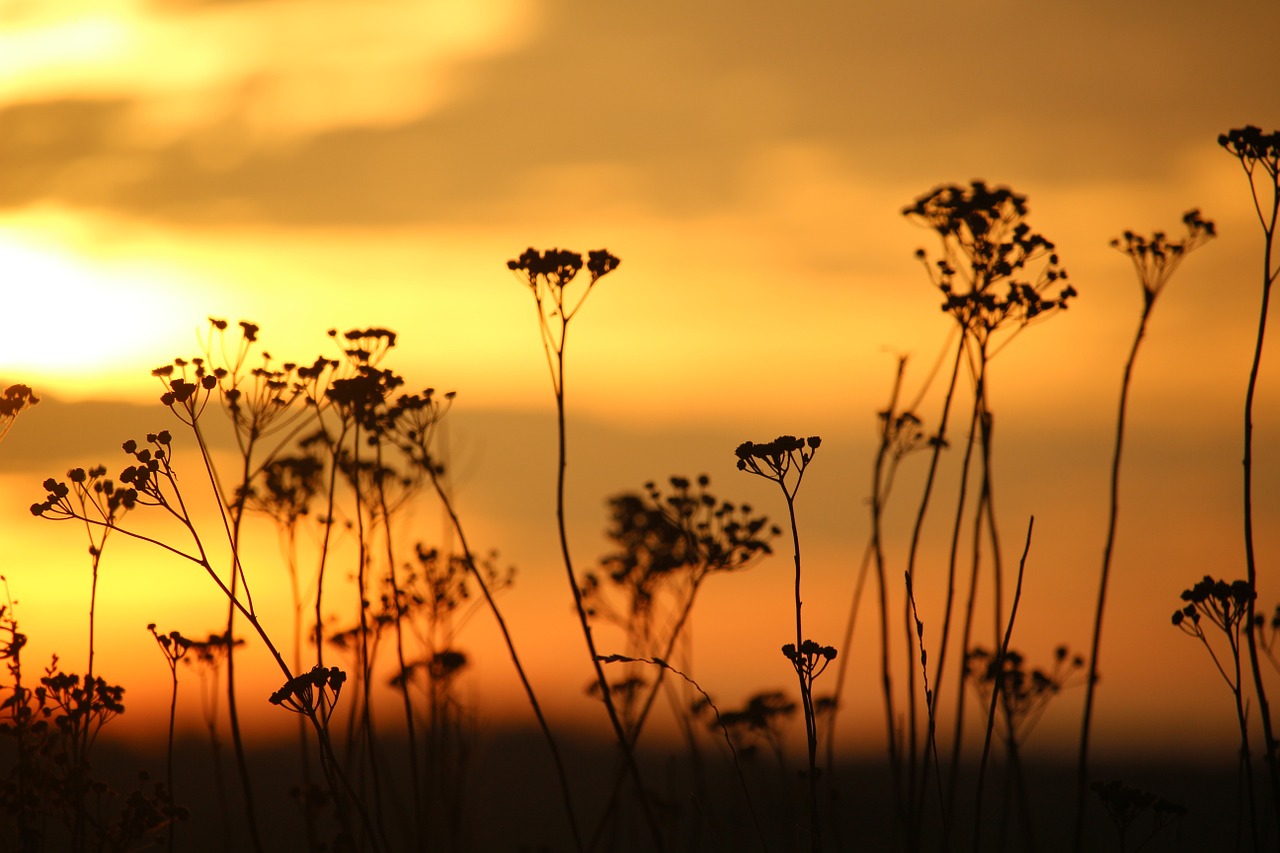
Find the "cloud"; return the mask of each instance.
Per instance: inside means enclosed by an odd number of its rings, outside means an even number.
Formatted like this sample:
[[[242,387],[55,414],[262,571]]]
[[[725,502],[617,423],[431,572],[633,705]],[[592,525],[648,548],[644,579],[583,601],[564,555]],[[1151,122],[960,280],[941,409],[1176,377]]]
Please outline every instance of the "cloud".
[[[231,111],[261,145],[273,145],[340,126],[397,124],[454,97],[457,67],[516,47],[537,29],[525,0],[480,0],[463,5],[442,1],[384,0],[375,5],[347,0],[312,0],[308,2],[151,4],[128,0],[89,3],[61,2],[19,18],[0,37],[0,98],[10,103],[67,99],[127,99],[134,103],[136,128],[145,139],[177,137],[222,122]]]
[[[1217,131],[1252,120],[1271,95],[1265,27],[1226,16],[1209,17],[1191,3],[1163,4],[1159,15],[1092,4],[1031,12],[1006,0],[989,0],[961,13],[945,2],[921,2],[866,11],[850,7],[796,10],[782,17],[761,4],[540,4],[487,0],[469,18],[450,17],[447,3],[279,2],[200,5],[116,3],[103,15],[61,20],[63,42],[48,36],[42,44],[83,44],[74,63],[52,48],[0,66],[0,91],[12,105],[0,117],[9,138],[0,156],[6,172],[20,175],[0,201],[12,206],[50,200],[190,224],[252,222],[307,226],[477,222],[574,206],[589,210],[613,200],[637,210],[683,219],[740,207],[773,151],[800,144],[836,153],[833,164],[867,182],[966,180],[974,176],[1014,184],[1114,179],[1166,184],[1191,149],[1211,150]]]

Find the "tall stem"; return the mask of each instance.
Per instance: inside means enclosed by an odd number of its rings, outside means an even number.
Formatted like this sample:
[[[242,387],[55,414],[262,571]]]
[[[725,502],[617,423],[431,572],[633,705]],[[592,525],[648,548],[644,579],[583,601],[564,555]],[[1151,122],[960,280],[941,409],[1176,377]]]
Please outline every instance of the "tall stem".
[[[660,829],[648,798],[630,740],[612,698],[595,643],[582,595],[573,567],[567,537],[567,529],[564,503],[567,462],[564,387],[564,349],[568,320],[564,319],[559,344],[555,349],[555,392],[557,408],[558,443],[558,460],[556,501],[557,523],[561,552],[580,625],[596,677],[598,686],[617,740],[623,752],[624,760],[636,786],[642,809],[656,848],[661,851],[664,846]]]
[[[1253,407],[1263,351],[1271,291],[1280,270],[1272,271],[1272,260],[1278,212],[1280,212],[1280,182],[1273,189],[1273,200],[1269,220],[1263,219],[1264,236],[1263,289],[1255,347],[1246,394],[1244,418],[1244,533],[1246,553],[1247,579],[1251,589],[1255,591],[1257,574],[1253,519]],[[1265,760],[1270,776],[1274,815],[1280,832],[1280,762],[1261,671],[1255,633],[1252,629],[1255,621],[1256,594],[1247,602],[1246,625],[1250,627],[1245,632],[1251,670],[1264,734]]]
[[[1077,766],[1076,793],[1077,802],[1073,850],[1081,851],[1088,777],[1088,752],[1093,706],[1097,681],[1097,667],[1105,606],[1117,524],[1119,476],[1125,429],[1128,397],[1133,367],[1154,302],[1153,292],[1143,290],[1146,295],[1140,321],[1123,372],[1113,456],[1110,477],[1108,526],[1104,549],[1098,597],[1093,628]]]

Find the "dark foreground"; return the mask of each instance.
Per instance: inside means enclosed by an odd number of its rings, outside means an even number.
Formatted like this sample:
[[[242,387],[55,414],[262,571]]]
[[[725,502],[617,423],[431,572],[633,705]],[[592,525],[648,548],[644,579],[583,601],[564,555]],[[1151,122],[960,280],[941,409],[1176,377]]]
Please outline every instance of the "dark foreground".
[[[427,815],[426,849],[436,851],[573,851],[575,846],[546,742],[534,731],[490,731],[475,738],[461,764],[464,781],[439,786],[431,810],[410,805],[409,783],[364,792],[369,804],[381,801],[384,850],[412,849],[412,822]],[[811,848],[799,829],[807,823],[806,789],[794,763],[785,770],[768,751],[744,762],[745,792],[724,751],[705,746],[694,764],[687,750],[651,751],[640,756],[665,851],[788,851]],[[1149,807],[1131,821],[1123,838],[1096,795],[1091,795],[1084,850],[1234,850],[1246,800],[1229,761],[1213,766],[1168,760],[1129,761],[1123,766],[1111,766],[1099,755],[1096,778],[1120,780],[1187,809],[1183,816]],[[949,844],[943,844],[936,783],[932,778],[918,842],[922,850],[1060,851],[1070,849],[1074,814],[1074,767],[1031,763],[1023,769],[1025,802],[1013,777],[997,757],[985,780],[983,820],[975,841],[976,768],[962,768]],[[253,850],[230,746],[224,743],[217,763],[208,741],[190,740],[177,746],[173,796],[191,815],[175,825],[174,849],[194,853]],[[824,851],[908,849],[884,759],[840,764],[821,790]],[[617,772],[616,749],[607,742],[562,742],[585,846],[596,851],[649,851],[657,848],[630,783],[623,784],[614,819],[601,823]],[[307,817],[297,793],[300,776],[296,743],[254,748],[248,758],[262,848],[273,853],[335,848],[332,816],[324,805]],[[162,781],[166,774],[162,732],[153,750],[106,742],[96,745],[93,771],[124,796],[136,788],[139,769]],[[49,821],[44,850],[64,850],[68,836],[55,817]],[[0,850],[18,850],[12,815],[0,816]],[[7,774],[14,766],[11,740],[3,739],[0,748]],[[379,751],[393,763],[405,744],[384,742]],[[1259,849],[1276,850],[1276,836],[1264,830]],[[1263,828],[1275,825],[1265,808],[1259,818]],[[164,850],[169,838],[163,830],[155,838]],[[1246,834],[1238,849],[1253,848]],[[218,791],[219,762],[225,796]]]

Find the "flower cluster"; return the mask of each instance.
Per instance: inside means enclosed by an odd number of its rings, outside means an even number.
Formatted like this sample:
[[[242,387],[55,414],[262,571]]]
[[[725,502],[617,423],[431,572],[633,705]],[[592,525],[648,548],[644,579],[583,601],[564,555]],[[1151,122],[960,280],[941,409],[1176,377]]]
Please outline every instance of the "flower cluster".
[[[33,690],[39,716],[46,719],[51,718],[60,731],[66,734],[94,733],[112,718],[124,712],[123,697],[124,687],[110,684],[100,677],[88,677],[82,680],[79,675],[55,670],[56,658],[40,681],[40,686]]]
[[[324,466],[321,460],[315,456],[306,454],[275,457],[262,467],[256,479],[257,485],[250,485],[245,496],[249,508],[269,516],[283,529],[287,530],[295,527],[298,521],[310,512],[310,503],[321,489]]]
[[[178,358],[170,364],[152,370],[152,375],[160,379],[166,389],[160,397],[161,403],[172,410],[184,423],[192,426],[202,413],[211,392],[218,387],[219,381],[227,376],[228,372],[225,368],[210,368],[203,357],[196,357],[190,360]]]
[[[555,305],[550,316],[559,318],[561,324],[567,324],[598,280],[620,266],[620,259],[603,249],[590,251],[585,265],[591,280],[572,308],[565,305],[565,289],[578,275],[584,266],[581,253],[555,248],[540,252],[532,247],[527,249],[516,259],[507,261],[507,266],[531,291],[539,308],[539,316],[545,340],[550,331],[546,325],[548,318],[541,310],[545,300]],[[563,333],[555,341],[556,351],[563,351]]]
[[[358,366],[375,366],[396,343],[397,335],[394,331],[380,327],[372,327],[365,329],[351,329],[340,336],[345,342],[342,352],[352,364]],[[328,336],[337,339],[339,334],[336,329],[329,329]]]
[[[535,286],[536,279],[541,278],[556,286],[562,287],[567,284],[579,273],[584,264],[580,253],[554,248],[542,252],[530,247],[516,259],[507,261],[508,269],[523,273],[529,280],[531,286]],[[618,267],[621,260],[606,250],[589,250],[586,266],[593,282]]]
[[[41,400],[30,387],[22,384],[14,384],[5,389],[0,396],[0,439],[2,439],[18,415],[23,411],[37,404]]]
[[[822,646],[812,640],[804,640],[798,649],[794,643],[787,643],[782,648],[783,655],[792,662],[798,674],[810,684],[824,671],[827,666],[837,655],[837,650],[831,646]]]
[[[292,677],[278,690],[269,697],[270,703],[310,717],[319,715],[321,719],[327,719],[336,704],[347,675],[337,667],[327,668],[317,665],[310,672]]]
[[[737,469],[751,472],[775,481],[781,481],[793,468],[802,472],[811,460],[821,443],[821,437],[813,436],[803,439],[787,435],[765,443],[744,442],[736,448],[735,453],[738,459]]]
[[[1185,815],[1188,808],[1146,791],[1125,784],[1117,779],[1105,782],[1095,781],[1089,787],[1096,793],[1122,839],[1136,820],[1149,810],[1153,816],[1153,834],[1169,822]]]
[[[689,478],[677,476],[670,477],[671,493],[663,495],[653,482],[646,483],[645,488],[652,507],[658,509],[680,532],[690,550],[690,556],[708,572],[738,570],[773,552],[768,542],[782,533],[776,525],[769,525],[767,516],[754,516],[751,505],[719,501],[707,489],[711,480],[706,474],[696,478],[696,492]]]
[[[706,720],[708,727],[714,729],[722,725],[738,755],[751,760],[758,752],[761,744],[767,744],[781,763],[783,754],[783,727],[787,719],[794,715],[797,705],[779,691],[765,691],[751,695],[741,709],[724,710]],[[705,697],[696,701],[691,708],[697,716],[714,710]]]
[[[943,255],[930,265],[924,248],[915,253],[926,265],[932,280],[944,296],[942,310],[951,314],[968,334],[974,335],[983,346],[1002,325],[1020,327],[1049,312],[1066,308],[1069,301],[1077,295],[1050,241],[1034,231],[1023,221],[1027,213],[1026,197],[1004,187],[989,188],[983,181],[973,181],[969,186],[941,185],[902,210],[904,215],[918,220],[938,233],[943,245]],[[1046,262],[1034,278],[1026,278],[1024,271],[1031,262],[1046,256]],[[1058,286],[1056,294],[1045,295],[1051,286]]]
[[[379,369],[366,364],[358,365],[355,375],[332,380],[325,394],[326,398],[335,405],[342,416],[356,423],[368,432],[379,431],[383,423],[384,405],[390,393],[404,384],[404,379],[392,371]]]
[[[157,631],[155,623],[151,623],[146,627],[153,635],[171,670],[175,668],[178,661],[182,660],[193,647],[194,642],[175,630],[163,635]]]
[[[1247,580],[1237,580],[1229,583],[1206,575],[1199,583],[1181,593],[1181,599],[1188,603],[1172,615],[1172,624],[1192,636],[1201,637],[1200,623],[1202,615],[1223,631],[1234,633],[1246,618],[1250,602],[1256,597],[1256,592]]]
[[[613,525],[606,533],[622,549],[601,559],[609,582],[621,589],[627,601],[627,612],[619,612],[610,605],[600,577],[595,573],[586,573],[582,587],[593,615],[602,614],[625,626],[635,616],[645,615],[662,587],[681,589],[687,597],[712,573],[742,570],[772,551],[769,541],[782,532],[763,516],[754,516],[751,506],[717,500],[708,490],[710,478],[703,474],[694,481],[680,475],[669,478],[670,492],[664,494],[653,481],[645,484],[646,495],[627,493],[609,499]]]
[[[434,388],[426,388],[420,394],[402,395],[387,410],[387,420],[399,446],[415,464],[438,475],[445,473],[443,465],[435,459],[431,449],[431,442],[435,428],[448,412],[457,393],[453,391],[437,394]]]
[[[1229,154],[1240,159],[1250,173],[1256,165],[1261,165],[1265,172],[1274,178],[1280,168],[1280,130],[1264,134],[1257,126],[1249,125],[1243,128],[1234,129],[1218,136],[1218,142]]]
[[[1148,238],[1126,230],[1121,237],[1111,240],[1110,245],[1131,258],[1143,289],[1144,298],[1148,306],[1154,301],[1185,255],[1216,236],[1216,228],[1212,221],[1204,219],[1197,208],[1183,214],[1182,221],[1188,233],[1180,240],[1170,240],[1164,232],[1158,231]]]
[[[1054,650],[1054,666],[1047,671],[1039,668],[1027,671],[1023,655],[1011,649],[1001,656],[977,646],[967,654],[965,664],[965,675],[973,683],[984,700],[989,700],[994,690],[1000,693],[1000,704],[1009,732],[1014,739],[1020,741],[1038,721],[1049,701],[1068,685],[1073,675],[1083,667],[1084,661],[1080,655],[1071,655],[1067,646],[1061,645]]]
[[[57,520],[76,518],[114,527],[124,512],[140,505],[166,506],[168,502],[161,490],[161,479],[172,480],[168,450],[172,437],[166,429],[156,433],[149,433],[146,438],[152,448],[140,447],[137,440],[123,442],[122,449],[134,457],[136,464],[125,467],[117,477],[123,487],[105,477],[106,467],[98,466],[89,469],[77,468],[69,470],[66,476],[71,485],[53,478],[46,479],[42,484],[47,493],[43,501],[34,504],[29,508],[34,516]],[[74,494],[79,508],[73,506],[70,499]]]
[[[916,450],[920,449],[936,439],[925,434],[920,417],[911,411],[896,413],[886,409],[876,413],[880,422],[883,442],[886,449],[888,458],[898,461]]]

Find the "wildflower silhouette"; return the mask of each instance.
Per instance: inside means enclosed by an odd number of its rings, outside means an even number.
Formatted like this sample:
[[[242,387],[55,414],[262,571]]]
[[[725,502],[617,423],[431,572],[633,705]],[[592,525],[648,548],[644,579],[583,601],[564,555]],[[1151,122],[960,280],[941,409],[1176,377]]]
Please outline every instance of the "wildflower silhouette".
[[[167,738],[166,761],[166,783],[168,791],[172,793],[174,789],[173,776],[173,755],[178,687],[177,666],[178,662],[184,659],[191,649],[192,642],[176,631],[172,631],[167,634],[157,632],[155,623],[151,623],[146,627],[152,634],[171,672],[171,691]],[[168,837],[168,849],[172,852],[175,848],[175,838],[174,825],[170,823]]]
[[[785,751],[783,745],[783,723],[796,712],[796,704],[780,691],[764,691],[751,695],[740,709],[719,712],[711,725],[721,725],[729,734],[732,743],[736,744],[736,753],[747,759],[753,758],[758,751],[761,741],[768,746],[780,768],[785,768]],[[711,707],[709,702],[701,703],[699,707]]]
[[[901,808],[902,787],[901,764],[898,757],[897,716],[895,712],[891,682],[888,595],[882,534],[882,524],[885,508],[894,484],[900,463],[910,454],[930,443],[915,411],[899,409],[899,402],[907,361],[906,356],[898,356],[888,407],[876,413],[879,441],[872,469],[871,512],[871,532],[860,566],[845,626],[842,647],[851,651],[858,612],[867,574],[874,563],[878,588],[881,648],[881,683],[887,734],[886,741],[897,807]],[[834,749],[836,725],[842,703],[846,674],[851,655],[847,653],[839,658],[827,716],[826,759],[828,770],[834,767]]]
[[[609,499],[613,526],[607,534],[622,550],[602,559],[600,572],[587,572],[581,586],[591,616],[609,620],[624,629],[630,656],[670,660],[692,613],[699,591],[710,576],[744,570],[772,551],[770,542],[782,532],[764,516],[755,516],[751,507],[721,500],[709,491],[710,478],[703,474],[693,481],[686,477],[671,476],[666,493],[653,482],[645,483],[645,495],[626,493]],[[638,714],[627,720],[631,741],[635,744],[667,671],[659,666],[657,679],[647,692]],[[614,595],[621,595],[622,604],[614,604]]]
[[[767,851],[764,834],[742,770],[739,749],[723,715],[710,696],[694,679],[684,672],[672,666],[663,658],[634,658],[623,655],[616,654],[603,657],[600,662],[607,664],[620,662],[648,664],[673,673],[690,685],[700,694],[700,698],[693,704],[694,714],[709,710],[714,717],[714,725],[718,726],[729,751],[740,786],[762,849]],[[747,717],[739,713],[737,719],[733,717],[734,712],[729,712],[733,722],[743,722]],[[770,698],[779,699],[782,706],[786,705],[785,699],[778,694],[769,694]],[[794,702],[782,715],[794,712]],[[758,696],[748,703],[760,701]]]
[[[1186,807],[1132,786],[1127,785],[1117,779],[1105,782],[1092,782],[1090,787],[1098,797],[1116,829],[1121,851],[1128,850],[1127,836],[1136,821],[1145,813],[1150,812],[1152,820],[1148,834],[1135,849],[1143,849],[1160,830],[1183,817],[1187,811]]]
[[[575,297],[568,290],[585,266],[581,253],[553,248],[541,252],[531,247],[515,259],[507,261],[507,266],[529,290],[535,301],[541,338],[551,377],[557,410],[558,454],[556,512],[561,552],[579,623],[595,673],[598,690],[636,788],[655,846],[662,850],[663,841],[622,720],[614,704],[607,680],[599,658],[569,550],[564,505],[567,458],[565,413],[564,356],[569,325],[598,281],[618,267],[621,260],[604,249],[590,251],[585,265],[588,273],[587,283]]]
[[[19,414],[39,403],[40,399],[29,386],[21,384],[13,384],[6,388],[0,396],[0,441],[4,438]]]
[[[112,528],[129,537],[153,544],[200,567],[262,641],[286,679],[294,678],[290,668],[259,619],[251,597],[233,592],[211,564],[206,546],[182,494],[170,451],[173,439],[167,430],[148,434],[144,444],[132,439],[123,443],[122,450],[136,463],[124,467],[116,478],[121,484],[108,493],[105,488],[100,492],[90,487],[87,475],[75,468],[68,476],[71,484],[51,478],[45,481],[46,498],[30,507],[34,515],[54,520],[78,519],[87,524],[105,527],[111,501],[117,500],[127,510],[148,506],[160,510],[179,524],[191,540],[191,550],[185,550],[133,529],[113,524]],[[318,718],[313,720],[321,746],[321,760],[347,836],[351,836],[346,811],[348,804],[353,804],[366,828],[371,826],[367,811],[351,789],[339,766],[326,732],[320,731]],[[201,383],[177,384],[186,380],[171,380],[170,386],[183,389],[167,404],[189,417],[188,424],[197,422],[207,402],[194,389],[198,388],[207,393],[216,387],[216,380],[209,384],[202,379]],[[70,500],[72,492],[90,510],[80,510]],[[204,377],[214,378],[208,371]]]
[[[1108,524],[1093,628],[1077,766],[1077,805],[1074,850],[1081,851],[1088,770],[1088,751],[1094,699],[1098,678],[1098,666],[1104,611],[1117,525],[1120,465],[1123,446],[1129,389],[1135,362],[1154,304],[1185,256],[1216,236],[1215,223],[1203,218],[1198,208],[1186,212],[1182,218],[1187,234],[1176,241],[1158,231],[1148,238],[1130,231],[1111,241],[1111,246],[1130,258],[1142,291],[1143,305],[1137,329],[1123,371],[1115,441],[1111,469]]]
[[[1255,126],[1250,125],[1219,135],[1217,143],[1238,160],[1248,180],[1254,209],[1263,232],[1263,260],[1262,293],[1256,338],[1244,405],[1243,502],[1246,581],[1257,588],[1257,563],[1255,546],[1253,492],[1253,410],[1264,345],[1272,288],[1280,274],[1280,259],[1276,258],[1277,227],[1280,223],[1280,130],[1265,133]],[[1254,632],[1248,631],[1246,637],[1250,666],[1264,738],[1266,763],[1271,783],[1272,809],[1276,822],[1276,830],[1280,832],[1280,744],[1273,730],[1269,705],[1258,657]],[[1250,598],[1247,615],[1250,625],[1255,620],[1254,605]]]
[[[1012,782],[1005,789],[1006,796],[1017,796],[1017,806],[1023,837],[1030,842],[1033,838],[1029,798],[1021,757],[1021,747],[1052,699],[1058,696],[1085,664],[1080,655],[1071,655],[1066,645],[1055,648],[1052,667],[1048,669],[1037,668],[1028,670],[1023,655],[1011,649],[1003,655],[995,654],[981,647],[974,648],[966,655],[965,672],[984,705],[995,704]]]
[[[201,711],[208,737],[213,765],[213,782],[217,805],[219,821],[222,828],[224,847],[229,846],[228,829],[232,822],[229,808],[219,734],[219,701],[221,672],[230,646],[243,646],[245,642],[242,638],[231,638],[227,635],[210,633],[205,640],[190,640],[189,653],[181,659],[184,664],[196,670],[201,681],[200,692]],[[308,839],[312,840],[313,829],[308,822]]]
[[[624,631],[628,655],[612,655],[604,662],[628,664],[623,678],[612,683],[632,745],[637,744],[660,691],[671,684],[665,678],[668,671],[685,676],[673,667],[658,665],[656,677],[648,682],[641,673],[642,664],[671,660],[678,642],[687,637],[686,629],[703,583],[714,575],[742,571],[773,551],[769,543],[782,532],[763,516],[756,516],[751,507],[718,499],[710,490],[710,478],[704,474],[694,480],[681,476],[669,477],[667,490],[652,482],[645,483],[643,494],[625,493],[609,499],[612,526],[606,534],[621,550],[602,558],[600,570],[587,572],[581,585],[589,616],[615,624]],[[695,763],[697,751],[693,721],[683,710],[689,704],[671,695],[673,709]],[[626,769],[621,767],[610,794],[610,815],[619,796]],[[602,820],[593,834],[593,848],[606,826]],[[598,684],[592,683],[591,695],[598,695]],[[686,652],[685,669],[691,667]]]
[[[1280,604],[1277,604],[1270,617],[1259,614],[1255,615],[1252,625],[1260,647],[1274,668],[1280,672],[1280,659],[1277,655],[1277,645],[1280,641]]]
[[[218,499],[218,509],[231,552],[227,586],[232,595],[227,602],[225,636],[234,635],[238,611],[232,600],[240,597],[250,610],[254,610],[252,591],[240,560],[243,524],[254,482],[263,467],[280,454],[301,426],[301,403],[310,400],[330,363],[320,358],[310,367],[290,362],[278,363],[261,347],[259,325],[242,319],[235,327],[240,333],[228,335],[232,325],[221,318],[209,317],[207,333],[201,343],[203,355],[189,359],[180,358],[151,372],[168,388],[160,400],[192,431],[209,484]],[[225,648],[227,710],[248,827],[255,850],[262,850],[253,790],[241,728],[237,690],[238,679],[236,646]],[[211,454],[202,417],[211,403],[230,420],[239,453],[239,472],[228,490]]]
[[[576,849],[581,853],[585,850],[569,786],[568,775],[559,747],[516,648],[515,641],[494,596],[495,592],[473,551],[445,481],[446,471],[434,444],[439,424],[451,407],[456,395],[452,390],[440,395],[431,387],[417,394],[401,394],[392,408],[391,420],[394,439],[408,460],[428,477],[458,538],[466,568],[475,580],[503,638],[503,642],[551,755],[556,772],[562,801]]]
[[[1259,849],[1258,812],[1253,777],[1241,659],[1241,634],[1250,635],[1251,618],[1256,592],[1252,583],[1246,580],[1229,582],[1206,575],[1202,580],[1182,592],[1181,598],[1186,604],[1172,614],[1172,624],[1186,634],[1198,640],[1208,652],[1217,670],[1233,694],[1240,735],[1239,759],[1246,785],[1249,808],[1249,828],[1254,850]],[[1226,640],[1231,659],[1225,666],[1205,632],[1203,622],[1216,628]]]
[[[762,477],[778,485],[786,501],[792,537],[794,561],[794,605],[796,628],[796,643],[782,646],[782,653],[791,663],[797,675],[805,721],[808,763],[810,848],[817,853],[822,847],[817,798],[817,721],[812,689],[813,681],[836,655],[834,647],[820,645],[804,637],[802,613],[800,544],[794,502],[805,473],[821,444],[821,438],[815,435],[804,439],[785,435],[765,443],[744,442],[736,448],[737,466],[740,470]]]
[[[174,805],[164,785],[157,783],[147,790],[149,780],[143,777],[139,786],[124,798],[105,781],[94,776],[91,755],[99,734],[108,722],[124,712],[123,687],[109,683],[99,675],[71,673],[62,668],[55,653],[34,688],[24,685],[22,652],[28,642],[25,634],[20,631],[6,577],[0,575],[6,602],[0,605],[0,659],[4,661],[12,683],[0,685],[0,735],[14,744],[16,763],[0,782],[0,811],[7,817],[0,825],[0,847],[27,850],[59,849],[79,853],[103,849],[133,849],[144,842],[160,843],[157,833],[174,820],[185,819],[187,811]]]
[[[940,249],[935,259],[922,247],[915,252],[943,299],[940,310],[952,316],[960,333],[921,501],[918,508],[907,559],[908,582],[913,584],[922,528],[934,486],[941,450],[947,445],[946,432],[958,374],[965,364],[973,382],[974,392],[948,563],[947,593],[936,660],[933,696],[925,704],[929,718],[936,721],[943,672],[950,644],[961,528],[969,485],[969,468],[975,447],[979,451],[980,481],[974,531],[990,540],[993,599],[993,643],[1001,643],[1003,604],[1003,565],[994,505],[991,457],[993,417],[989,406],[988,363],[1030,325],[1064,311],[1077,294],[1052,242],[1027,225],[1027,198],[1005,187],[991,187],[977,179],[966,186],[941,184],[902,210],[904,215],[937,233]],[[918,831],[929,760],[918,758],[915,679],[908,679],[905,763],[908,767],[905,818],[908,831]],[[963,733],[966,680],[960,667],[947,799],[943,806],[945,816],[955,793]],[[970,648],[980,552],[975,544],[960,647]],[[903,621],[908,660],[916,659],[916,620],[909,601],[904,604]]]

